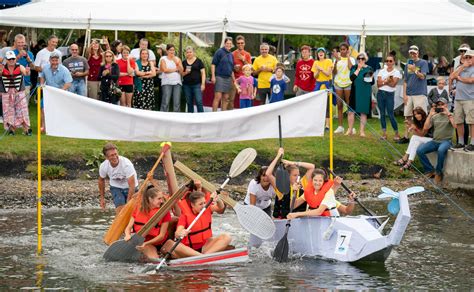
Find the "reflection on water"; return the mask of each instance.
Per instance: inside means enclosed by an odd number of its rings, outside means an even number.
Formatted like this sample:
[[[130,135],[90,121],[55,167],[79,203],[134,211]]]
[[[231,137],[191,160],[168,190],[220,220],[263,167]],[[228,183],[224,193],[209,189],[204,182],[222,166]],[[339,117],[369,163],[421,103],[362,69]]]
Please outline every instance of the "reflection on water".
[[[36,210],[6,211],[0,212],[0,227],[2,234],[0,241],[0,289],[11,288],[32,289],[36,287],[51,288],[87,288],[136,290],[142,288],[194,289],[201,290],[224,287],[237,289],[250,288],[292,288],[313,289],[317,288],[350,289],[377,288],[381,289],[404,288],[442,288],[468,290],[474,286],[472,280],[474,257],[474,234],[471,223],[451,207],[436,200],[422,200],[411,197],[411,207],[413,217],[401,246],[396,247],[385,263],[351,264],[312,258],[293,258],[289,263],[277,264],[270,258],[271,246],[264,246],[260,249],[251,251],[251,262],[232,266],[203,268],[198,270],[180,269],[165,269],[155,276],[137,273],[144,266],[138,264],[108,263],[101,259],[106,247],[102,242],[102,237],[113,218],[113,212],[103,212],[97,209],[65,209],[48,210],[44,211],[44,254],[36,257]],[[235,246],[245,246],[248,236],[238,225],[235,215],[229,212],[222,216],[215,216],[215,232],[224,231],[233,234]],[[456,198],[469,212],[474,213],[474,198],[464,197]],[[385,214],[385,202],[373,201],[367,202],[378,214]]]

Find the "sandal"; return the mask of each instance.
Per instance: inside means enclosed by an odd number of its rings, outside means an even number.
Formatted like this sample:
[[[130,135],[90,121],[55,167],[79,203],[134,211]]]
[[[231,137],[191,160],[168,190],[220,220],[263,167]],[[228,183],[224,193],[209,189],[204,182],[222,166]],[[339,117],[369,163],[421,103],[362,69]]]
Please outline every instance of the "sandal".
[[[402,158],[398,160],[393,162],[394,165],[399,166],[403,166],[409,161],[405,160],[402,156]]]
[[[411,161],[407,161],[400,169],[401,172],[402,170],[402,172],[406,170],[409,170],[411,167]]]

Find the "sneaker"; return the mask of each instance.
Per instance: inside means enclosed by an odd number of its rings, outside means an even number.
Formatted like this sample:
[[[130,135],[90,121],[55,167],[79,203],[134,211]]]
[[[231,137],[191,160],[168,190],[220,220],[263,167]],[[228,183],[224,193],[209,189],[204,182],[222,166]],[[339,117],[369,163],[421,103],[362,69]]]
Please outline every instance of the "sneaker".
[[[15,134],[16,133],[12,130],[10,128],[7,132],[8,135],[14,136]]]
[[[352,134],[355,135],[357,133],[355,128],[352,129]]]
[[[470,152],[474,151],[474,145],[472,144],[470,144],[464,147],[464,151],[469,152]]]
[[[453,150],[459,150],[465,148],[465,145],[463,144],[458,143],[456,144],[452,146],[451,146],[449,150],[455,151]]]
[[[405,144],[409,143],[409,139],[405,137],[403,137],[399,139],[398,144]]]
[[[32,136],[32,129],[28,129],[28,130],[22,133],[26,136]]]
[[[335,134],[339,134],[344,133],[344,127],[340,126],[338,126],[338,127],[334,132]]]

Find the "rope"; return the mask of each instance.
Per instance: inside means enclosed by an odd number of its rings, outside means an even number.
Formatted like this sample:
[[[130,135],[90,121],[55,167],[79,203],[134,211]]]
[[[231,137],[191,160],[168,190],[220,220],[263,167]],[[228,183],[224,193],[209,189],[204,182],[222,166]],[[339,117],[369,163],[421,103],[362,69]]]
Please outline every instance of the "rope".
[[[467,211],[463,208],[449,196],[449,194],[444,191],[426,176],[424,175],[422,171],[412,164],[411,166],[423,179],[427,184],[432,186],[436,191],[444,196],[452,205],[458,209],[468,218],[474,222],[474,217]],[[382,138],[374,128],[370,124],[366,123],[366,129],[381,141],[382,141],[382,144],[386,144],[383,149],[387,150],[395,159],[404,155],[396,148],[390,143],[386,140],[380,138]],[[359,121],[360,121],[360,115],[353,109],[341,98],[337,95],[335,91],[331,89],[326,91],[333,93],[332,94],[350,109],[352,110]],[[428,193],[432,194],[431,192]]]

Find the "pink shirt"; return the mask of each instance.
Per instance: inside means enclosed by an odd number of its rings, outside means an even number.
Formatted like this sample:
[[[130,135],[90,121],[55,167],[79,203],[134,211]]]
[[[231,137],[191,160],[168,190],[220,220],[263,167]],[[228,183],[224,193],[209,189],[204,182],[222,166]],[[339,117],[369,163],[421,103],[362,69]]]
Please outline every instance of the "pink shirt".
[[[252,99],[254,88],[254,79],[252,76],[246,77],[247,76],[242,76],[236,79],[236,81],[239,85],[241,89],[241,92],[239,96],[240,99]]]

